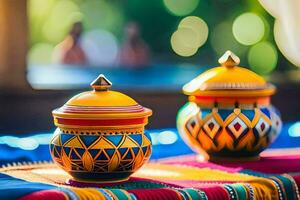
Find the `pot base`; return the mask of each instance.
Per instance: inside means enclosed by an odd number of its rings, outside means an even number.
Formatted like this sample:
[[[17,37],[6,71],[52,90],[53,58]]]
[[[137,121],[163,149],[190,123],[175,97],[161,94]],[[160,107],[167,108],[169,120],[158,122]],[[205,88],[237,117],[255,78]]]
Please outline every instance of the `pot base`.
[[[209,159],[207,160],[214,162],[241,162],[256,161],[260,160],[260,156],[258,154],[257,156],[243,157],[221,157],[213,156],[209,156]]]
[[[77,173],[74,177],[73,172],[71,175],[73,176],[71,179],[67,179],[66,182],[68,184],[72,186],[81,187],[91,186],[96,184],[107,184],[124,182],[128,180],[131,173],[114,173],[100,174],[94,173],[96,174]]]
[[[73,173],[69,173],[73,176],[73,178],[66,180],[66,183],[70,185],[79,186],[85,186],[91,184],[106,184],[123,182],[128,180],[131,173],[126,172],[122,173],[107,173],[103,174],[91,173],[76,173],[76,175],[74,175],[74,171]]]
[[[80,180],[72,178],[73,179],[67,179],[65,182],[66,184],[77,187],[95,187],[101,185],[105,185],[109,184],[120,183],[125,182],[129,180],[129,178],[114,180],[100,180],[102,181],[96,180]]]

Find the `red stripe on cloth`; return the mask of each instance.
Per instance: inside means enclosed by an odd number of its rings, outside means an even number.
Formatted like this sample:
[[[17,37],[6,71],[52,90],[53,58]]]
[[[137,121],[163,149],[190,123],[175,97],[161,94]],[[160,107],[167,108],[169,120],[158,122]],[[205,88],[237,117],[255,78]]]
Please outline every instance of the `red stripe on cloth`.
[[[128,190],[128,192],[132,193],[138,198],[136,199],[151,200],[181,200],[179,193],[171,189],[163,188],[161,189],[142,189]]]
[[[234,168],[236,167],[240,167],[244,169],[249,169],[260,172],[267,173],[276,173],[280,174],[284,173],[299,172],[300,166],[300,156],[278,156],[274,157],[263,157],[258,161],[252,161],[236,163],[228,162],[223,162],[221,166]]]
[[[207,185],[232,184],[237,182],[233,181],[214,181],[216,180],[210,181],[205,180],[201,181],[197,180],[198,181],[190,180],[160,180],[160,183],[163,183],[169,186],[175,185],[175,187],[180,188],[193,188],[200,189],[204,187],[207,187]]]
[[[292,175],[293,178],[299,189],[300,189],[300,174],[298,175]]]
[[[130,125],[141,124],[145,123],[145,118],[126,119],[111,119],[107,120],[103,119],[102,120],[96,119],[95,120],[91,119],[69,119],[57,118],[59,124],[69,125],[86,126],[106,126],[125,125]]]
[[[172,165],[176,165],[180,164],[193,167],[200,168],[207,168],[219,170],[231,173],[236,173],[242,170],[243,168],[237,166],[233,167],[225,167],[220,164],[208,162],[189,161],[187,161],[183,162],[179,161],[175,161],[171,162],[167,162],[167,164]]]
[[[52,200],[50,199],[61,200],[66,200],[68,199],[66,195],[61,191],[53,190],[44,190],[40,191],[34,192],[20,198],[18,199],[21,200],[43,200],[47,199]]]
[[[188,166],[200,168],[207,167],[212,169],[216,169],[232,173],[238,172],[244,169],[248,169],[264,173],[276,173],[278,174],[294,172],[299,172],[300,166],[300,155],[277,156],[273,155],[268,157],[268,152],[272,152],[274,150],[269,150],[263,153],[265,154],[258,161],[254,161],[232,162],[228,161],[228,162],[224,161],[220,162],[210,162],[198,160],[197,156],[193,155],[181,156],[175,158],[173,157],[165,159],[159,162],[171,165],[180,165],[180,164]]]
[[[230,197],[228,192],[221,186],[217,186],[213,185],[215,186],[210,186],[201,188],[201,190],[205,192],[209,200],[230,200]]]

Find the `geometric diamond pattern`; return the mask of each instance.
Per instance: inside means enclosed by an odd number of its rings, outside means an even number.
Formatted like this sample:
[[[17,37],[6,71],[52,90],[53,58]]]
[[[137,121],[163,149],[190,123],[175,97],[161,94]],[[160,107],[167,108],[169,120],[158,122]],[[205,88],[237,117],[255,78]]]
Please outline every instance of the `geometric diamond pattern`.
[[[258,122],[255,126],[254,129],[257,131],[258,135],[262,137],[266,135],[270,129],[271,125],[267,122],[263,119],[265,118],[260,118]]]
[[[276,130],[281,130],[282,127],[282,123],[280,118],[280,114],[276,108],[272,107],[270,109],[272,114],[271,115],[271,119],[273,132],[276,132]]]
[[[209,153],[232,156],[235,152],[243,151],[243,153],[255,151],[259,152],[275,139],[280,131],[281,127],[281,121],[280,116],[276,109],[271,106],[255,108],[247,108],[243,109],[239,108],[221,108],[213,109],[203,115],[203,109],[193,115],[189,115],[187,119],[178,119],[181,121],[185,121],[185,126],[184,133],[193,137],[183,137],[183,139],[188,140],[187,143],[196,149],[202,148],[201,149]]]
[[[200,123],[198,119],[197,120],[197,116],[194,116],[190,118],[186,123],[186,129],[188,130],[188,134],[189,132],[193,137],[197,137],[195,136],[199,133],[200,127]]]
[[[59,134],[55,135],[51,142],[50,147],[52,157],[54,161],[67,171],[81,171],[97,173],[114,172],[134,171],[141,166],[145,162],[148,160],[151,154],[151,142],[148,136],[143,133],[138,133],[120,134],[116,133],[112,135],[98,134],[100,135],[79,135],[60,132]]]
[[[215,119],[213,117],[211,118],[203,124],[203,129],[208,136],[212,139],[214,139],[216,135],[220,130],[221,126],[217,123]]]
[[[238,116],[227,126],[229,133],[231,133],[235,138],[235,139],[239,138],[242,134],[243,133],[244,133],[246,129],[247,131],[247,126]]]

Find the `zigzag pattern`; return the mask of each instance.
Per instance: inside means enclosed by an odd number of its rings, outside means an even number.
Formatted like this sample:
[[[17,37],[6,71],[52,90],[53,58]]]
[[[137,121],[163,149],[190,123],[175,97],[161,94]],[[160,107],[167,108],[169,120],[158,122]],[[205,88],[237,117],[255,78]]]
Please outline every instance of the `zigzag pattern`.
[[[55,162],[57,163],[68,172],[93,172],[97,173],[114,172],[134,171],[141,167],[144,162],[148,160],[151,154],[151,141],[149,137],[142,133],[105,135],[84,135],[68,134],[60,132],[54,135],[50,147],[52,156]]]

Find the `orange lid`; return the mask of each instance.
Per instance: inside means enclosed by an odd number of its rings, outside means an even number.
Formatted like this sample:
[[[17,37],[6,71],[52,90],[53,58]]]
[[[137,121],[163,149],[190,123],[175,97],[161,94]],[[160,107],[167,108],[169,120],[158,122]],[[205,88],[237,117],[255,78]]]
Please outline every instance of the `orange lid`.
[[[140,105],[136,101],[130,97],[122,93],[115,91],[108,90],[111,88],[112,84],[105,76],[101,74],[91,83],[92,91],[86,91],[74,96],[61,107],[56,109],[52,112],[57,126],[61,126],[66,125],[74,127],[79,126],[118,126],[131,124],[144,124],[148,121],[144,118],[146,118],[152,114],[151,110]],[[135,119],[135,123],[131,120],[128,119]]]
[[[203,73],[188,83],[183,87],[183,92],[188,95],[199,96],[243,96],[247,97],[260,96],[269,96],[275,93],[275,87],[271,84],[266,82],[262,77],[255,73],[245,68],[237,66],[240,62],[240,60],[235,54],[228,50],[219,60],[221,66],[213,68]]]

